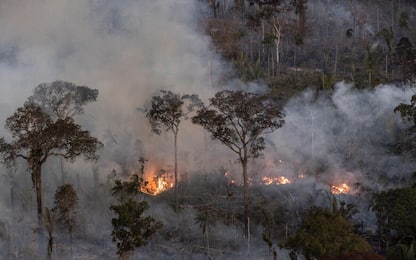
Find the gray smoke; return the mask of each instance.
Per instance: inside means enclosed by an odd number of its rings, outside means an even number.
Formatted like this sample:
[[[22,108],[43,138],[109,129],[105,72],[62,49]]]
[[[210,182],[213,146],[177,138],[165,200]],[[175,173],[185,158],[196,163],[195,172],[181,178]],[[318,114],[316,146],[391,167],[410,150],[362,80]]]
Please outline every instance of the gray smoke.
[[[0,124],[28,99],[38,84],[59,79],[99,89],[99,100],[87,106],[84,114],[75,119],[105,144],[97,163],[64,163],[62,173],[60,160],[52,158],[43,169],[44,206],[53,207],[53,193],[63,181],[73,183],[80,198],[80,224],[83,228],[75,238],[74,251],[81,256],[92,255],[105,259],[115,259],[116,246],[111,241],[111,213],[107,207],[113,202],[110,194],[112,171],[124,176],[139,168],[137,161],[140,156],[168,167],[173,161],[173,139],[169,133],[159,136],[152,134],[146,119],[136,108],[143,108],[160,89],[167,89],[183,94],[199,94],[205,102],[215,92],[214,87],[224,68],[230,68],[211,50],[209,37],[202,34],[200,19],[207,7],[196,0],[167,1],[163,0],[120,1],[74,0],[69,2],[62,0],[21,1],[3,0],[0,4],[0,75],[2,79],[2,93],[0,97]],[[406,179],[415,167],[405,158],[388,152],[387,146],[396,140],[398,131],[405,126],[393,109],[399,102],[407,102],[413,93],[411,88],[400,88],[393,86],[381,86],[369,91],[359,91],[340,82],[333,94],[317,95],[312,91],[307,91],[290,100],[284,108],[286,124],[268,137],[268,146],[264,158],[251,166],[252,175],[284,175],[295,179],[300,174],[305,175],[304,183],[292,186],[298,194],[296,205],[305,206],[301,199],[314,193],[304,188],[323,189],[339,178],[376,190],[396,185],[398,181]],[[25,164],[21,162],[11,169],[1,168],[0,237],[2,251],[18,259],[31,257],[36,251],[36,205],[30,177]],[[202,129],[184,121],[179,133],[180,169],[191,173],[199,171],[208,172],[224,167],[239,175],[239,166],[234,155],[218,143],[211,141]],[[164,222],[166,230],[179,233],[187,244],[194,238],[202,246],[204,242],[200,229],[194,221],[195,213],[191,208],[176,216],[166,204],[152,204],[150,214]],[[229,246],[230,257],[238,258],[246,254],[245,243],[242,247],[241,234],[235,228],[214,224],[211,231],[211,239],[218,244],[224,240]],[[186,251],[178,241],[156,251],[151,246],[144,249],[146,256],[168,257],[192,255],[193,251]],[[265,87],[260,84],[232,81],[227,88],[263,92]],[[252,255],[267,256],[267,248],[261,238],[253,238]],[[60,255],[68,254],[68,247],[57,248]],[[197,258],[206,257],[199,247]],[[166,242],[161,236],[154,242]],[[7,135],[2,128],[1,136]]]

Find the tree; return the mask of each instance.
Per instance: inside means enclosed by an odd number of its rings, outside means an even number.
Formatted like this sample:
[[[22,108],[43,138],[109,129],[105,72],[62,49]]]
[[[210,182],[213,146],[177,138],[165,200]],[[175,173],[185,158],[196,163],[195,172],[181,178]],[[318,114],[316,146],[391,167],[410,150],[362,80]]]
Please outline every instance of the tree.
[[[112,219],[112,224],[114,228],[112,232],[113,241],[117,241],[118,253],[121,259],[127,259],[128,252],[133,251],[136,247],[140,247],[146,245],[150,238],[162,227],[162,223],[149,216],[145,217],[141,215],[150,207],[146,201],[138,202],[132,199],[128,199],[127,201],[119,205],[113,205],[109,208],[119,216]]]
[[[388,29],[387,28],[383,28],[381,31],[377,32],[376,37],[378,37],[384,39],[385,42],[388,49],[388,51],[385,57],[385,68],[386,78],[388,78],[389,66],[392,62],[391,60],[393,49],[394,34],[392,28]]]
[[[394,108],[394,112],[399,112],[401,116],[403,119],[411,124],[405,131],[406,133],[406,141],[405,139],[402,145],[404,149],[409,150],[410,154],[414,155],[415,151],[415,147],[416,119],[416,95],[413,95],[410,100],[410,104],[405,103],[401,103],[397,106]]]
[[[112,189],[112,196],[116,197],[120,202],[124,202],[135,197],[141,189],[143,181],[142,177],[141,179],[137,174],[135,174],[130,177],[130,181],[126,181],[122,182],[120,179],[115,180],[115,185]],[[143,172],[144,168],[142,168]]]
[[[377,217],[380,239],[387,239],[390,243],[394,245],[404,238],[416,238],[416,206],[414,202],[416,199],[416,187],[409,187],[405,188],[392,189],[387,191],[383,191],[377,194],[376,195],[372,208]],[[404,243],[404,240],[401,242]]]
[[[415,55],[413,46],[409,39],[406,37],[402,37],[399,41],[396,47],[396,51],[400,60],[400,61],[402,68],[403,80],[405,81],[407,80],[411,80],[412,77],[414,72],[414,63]]]
[[[35,88],[32,95],[27,100],[28,103],[33,103],[41,107],[45,113],[51,116],[53,120],[59,119],[63,119],[67,117],[74,117],[72,116],[83,114],[84,112],[83,106],[90,102],[96,101],[98,94],[98,90],[89,88],[85,86],[78,86],[73,83],[59,80],[48,83],[41,83]],[[65,178],[63,166],[63,160],[61,156],[60,164],[61,163],[62,184],[65,182]]]
[[[160,135],[162,131],[172,132],[174,137],[174,163],[175,209],[177,211],[179,207],[178,200],[178,180],[177,143],[177,139],[180,123],[182,119],[187,119],[189,114],[197,108],[202,106],[202,102],[197,95],[186,95],[180,96],[180,95],[167,90],[161,90],[159,96],[152,97],[151,102],[151,107],[145,110],[148,119],[151,125],[153,133]]]
[[[393,260],[397,259],[408,260],[412,260],[416,258],[416,253],[415,249],[416,243],[414,239],[410,244],[411,245],[402,244],[398,244],[390,248],[387,253],[387,260]]]
[[[98,94],[98,90],[89,88],[85,86],[78,86],[70,82],[58,80],[48,83],[40,83],[34,90],[33,95],[29,97],[27,102],[36,104],[41,107],[48,114],[55,119],[58,118],[63,119],[67,117],[71,117],[84,113],[83,106],[92,101],[96,101]]]
[[[279,64],[281,59],[280,56],[280,47],[282,36],[284,32],[283,28],[284,28],[286,24],[286,20],[279,17],[282,13],[287,13],[295,8],[296,14],[298,14],[302,17],[305,18],[304,14],[306,9],[305,3],[302,1],[296,1],[289,3],[284,2],[286,1],[279,1],[274,0],[270,1],[258,0],[251,0],[250,5],[255,7],[256,11],[254,16],[249,15],[250,19],[260,21],[256,23],[264,26],[263,22],[265,22],[269,25],[271,29],[271,33],[265,34],[263,32],[262,38],[263,44],[267,38],[273,41],[275,48],[276,69]],[[304,31],[305,24],[305,20],[300,19],[300,25],[303,26]]]
[[[137,247],[145,246],[152,236],[163,226],[160,221],[156,221],[153,217],[147,216],[143,216],[144,212],[149,209],[149,204],[145,201],[136,201],[135,197],[139,194],[140,188],[143,184],[143,180],[136,175],[133,175],[129,181],[123,181],[117,180],[115,185],[112,190],[112,195],[119,199],[119,205],[110,205],[110,210],[114,211],[118,217],[112,219],[112,223],[113,227],[112,236],[113,241],[117,242],[118,251],[117,252],[121,259],[127,259],[129,252],[133,251]]]
[[[70,240],[71,250],[71,257],[72,255],[72,236],[73,230],[76,224],[77,209],[78,201],[78,197],[76,192],[71,184],[65,184],[58,187],[55,193],[54,207],[52,209],[53,215],[56,223],[68,229],[69,236]]]
[[[327,208],[322,209],[313,207],[307,212],[303,222],[298,229],[294,236],[288,238],[288,240],[282,245],[298,253],[302,253],[306,259],[318,259],[329,256],[336,257],[352,253],[371,252],[371,246],[359,236],[352,232],[352,225],[348,222],[346,218],[336,211],[331,210]]]
[[[44,215],[45,221],[45,225],[48,232],[48,239],[47,256],[48,260],[51,260],[52,258],[53,244],[54,244],[53,235],[55,222],[50,211],[48,207],[45,207]]]
[[[51,117],[43,111],[40,107],[33,103],[26,103],[23,107],[19,107],[15,113],[6,120],[5,129],[11,133],[12,139],[10,143],[6,142],[4,138],[0,138],[0,151],[5,162],[10,166],[18,159],[22,159],[26,161],[30,170],[33,186],[36,192],[38,222],[40,227],[42,227],[42,183],[41,179],[42,167],[49,157],[54,156],[61,156],[65,159],[72,161],[82,155],[85,160],[97,160],[96,152],[103,145],[95,138],[90,136],[89,132],[82,130],[80,125],[76,124],[72,118],[59,119],[54,122]]]
[[[260,156],[262,151],[265,147],[265,142],[262,136],[267,130],[271,132],[284,124],[283,115],[279,110],[278,105],[274,102],[269,100],[264,96],[241,91],[231,91],[225,90],[216,93],[214,97],[210,99],[210,107],[203,107],[197,111],[197,115],[192,118],[192,122],[201,126],[211,133],[211,138],[220,141],[233,152],[237,155],[242,167],[243,182],[244,204],[245,232],[248,232],[248,185],[247,167],[249,158],[256,158]]]

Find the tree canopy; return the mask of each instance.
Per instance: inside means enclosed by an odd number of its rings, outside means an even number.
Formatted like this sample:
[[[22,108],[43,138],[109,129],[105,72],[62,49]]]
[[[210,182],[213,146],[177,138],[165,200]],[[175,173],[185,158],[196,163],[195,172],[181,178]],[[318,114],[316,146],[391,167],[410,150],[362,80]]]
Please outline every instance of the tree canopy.
[[[395,244],[401,239],[406,238],[411,240],[416,238],[416,206],[414,202],[416,199],[416,187],[408,187],[406,188],[398,188],[380,192],[376,195],[372,209],[376,214],[379,226],[380,235],[384,238],[389,238],[391,244]]]
[[[279,105],[269,99],[265,96],[241,91],[231,91],[225,90],[217,93],[211,98],[209,107],[205,107],[197,111],[197,115],[192,118],[193,123],[200,125],[211,133],[212,139],[218,140],[225,145],[239,156],[240,161],[244,161],[250,158],[257,158],[265,147],[264,139],[262,135],[267,131],[272,131],[281,127],[284,123],[283,116],[279,109]]]
[[[11,133],[12,137],[11,142],[6,142],[4,138],[0,138],[0,151],[6,164],[13,164],[18,159],[24,159],[28,164],[32,178],[33,185],[36,188],[37,198],[39,223],[42,223],[41,175],[41,168],[48,158],[52,156],[61,156],[68,160],[73,161],[80,156],[83,156],[85,160],[93,160],[97,159],[97,150],[103,145],[96,138],[92,137],[88,131],[82,130],[80,125],[76,124],[72,118],[68,117],[54,121],[52,120],[51,116],[44,112],[42,108],[33,103],[26,103],[23,107],[19,107],[15,113],[6,120],[5,128]]]
[[[60,118],[73,117],[74,115],[81,114],[84,112],[83,106],[90,102],[97,100],[98,94],[98,90],[89,88],[85,86],[78,86],[73,83],[59,80],[48,83],[40,83],[34,90],[33,95],[28,98],[28,102],[39,105],[46,113],[54,117]]]
[[[326,208],[322,209],[313,207],[307,212],[302,224],[298,228],[294,236],[288,238],[284,245],[296,252],[301,253],[308,259],[320,258],[326,256],[330,256],[334,257],[347,254],[361,252],[371,252],[371,246],[359,236],[352,232],[352,226],[340,212],[331,210]]]
[[[248,186],[247,165],[249,158],[256,158],[261,155],[261,151],[265,148],[265,143],[263,135],[266,131],[272,131],[282,126],[284,122],[282,113],[281,113],[277,104],[265,96],[241,91],[231,91],[225,90],[216,93],[214,97],[210,99],[210,103],[208,107],[203,107],[197,111],[197,115],[192,118],[192,122],[200,125],[210,133],[212,139],[218,140],[226,146],[237,155],[242,167],[244,198],[244,214],[245,232],[248,232]]]
[[[146,185],[138,175],[132,175],[129,181],[116,180],[115,186],[112,189],[112,195],[119,200],[119,205],[111,205],[110,208],[117,216],[111,220],[113,227],[112,238],[117,244],[118,251],[117,252],[121,259],[127,259],[128,253],[134,251],[136,247],[140,247],[146,245],[150,239],[163,225],[160,221],[156,221],[152,216],[143,216],[144,212],[149,209],[149,204],[145,201],[137,201],[137,196],[140,192],[140,188]],[[143,167],[140,169],[143,171]]]
[[[182,119],[187,119],[189,114],[195,110],[195,109],[203,106],[202,102],[197,95],[181,95],[168,90],[161,90],[159,95],[152,97],[150,108],[146,109],[145,112],[154,133],[159,134],[163,131],[171,131],[174,136],[174,177],[175,185],[174,183],[175,195],[175,210],[177,211],[179,207],[178,202],[178,173],[177,150],[177,139],[180,123]]]

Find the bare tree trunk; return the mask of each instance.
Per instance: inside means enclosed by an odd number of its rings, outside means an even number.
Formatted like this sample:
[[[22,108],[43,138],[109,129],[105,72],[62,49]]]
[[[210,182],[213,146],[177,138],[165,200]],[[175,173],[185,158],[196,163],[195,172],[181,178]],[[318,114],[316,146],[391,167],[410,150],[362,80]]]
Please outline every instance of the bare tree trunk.
[[[37,208],[38,228],[37,232],[38,232],[38,240],[39,253],[39,257],[42,258],[44,248],[43,245],[44,245],[43,240],[43,221],[42,200],[42,196],[41,175],[41,164],[37,164],[35,163],[32,167],[32,179],[36,193]]]
[[[175,212],[178,212],[179,208],[178,197],[178,169],[177,150],[177,140],[178,130],[174,131],[174,179],[175,185],[174,183],[175,188],[174,192],[175,202]]]
[[[244,216],[245,232],[247,238],[249,233],[248,212],[248,207],[249,203],[248,194],[248,187],[247,160],[247,156],[244,156],[244,157],[241,162],[242,163],[243,173],[243,194],[244,212]]]
[[[42,208],[42,195],[41,176],[41,165],[34,165],[33,170],[34,186],[35,186],[37,205],[37,210],[38,224],[40,229],[44,228],[43,227]]]
[[[280,54],[279,49],[281,37],[281,29],[278,23],[273,25],[275,37],[274,43],[275,41],[276,55],[276,64],[278,65],[280,62]]]
[[[335,80],[336,78],[337,69],[338,53],[338,44],[336,44],[335,55],[334,65],[333,76]]]
[[[64,170],[64,166],[63,157],[60,157],[60,165],[62,184],[64,184],[66,180],[66,178]]]
[[[73,239],[72,230],[72,226],[69,227],[69,231],[70,247],[70,258],[73,259]],[[72,225],[71,223],[70,225]]]

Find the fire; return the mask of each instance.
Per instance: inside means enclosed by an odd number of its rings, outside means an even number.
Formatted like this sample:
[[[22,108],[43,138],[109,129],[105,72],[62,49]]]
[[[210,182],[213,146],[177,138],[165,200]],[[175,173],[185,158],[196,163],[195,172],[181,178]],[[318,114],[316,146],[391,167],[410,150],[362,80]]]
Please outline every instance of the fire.
[[[350,192],[350,187],[345,183],[342,184],[337,186],[336,185],[332,185],[331,188],[331,192],[335,194],[346,194]]]
[[[289,184],[292,182],[289,179],[283,176],[275,177],[268,177],[266,176],[262,178],[263,182],[263,184],[268,185],[275,184],[279,185],[280,184]]]
[[[148,168],[146,167],[144,174],[145,185],[141,188],[141,191],[148,194],[153,195],[157,195],[165,191],[166,191],[174,186],[174,184],[170,175],[164,170],[156,170],[156,167],[150,167]]]

